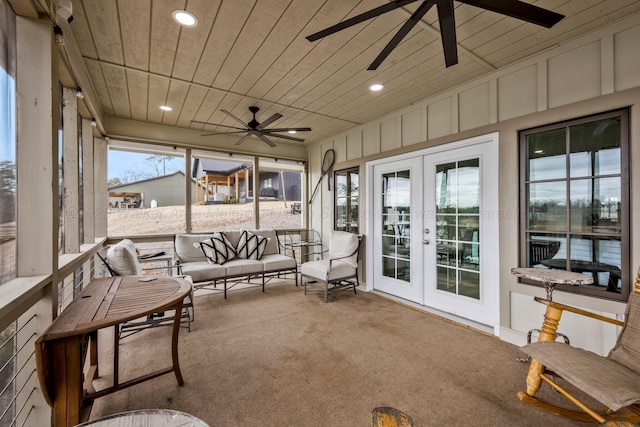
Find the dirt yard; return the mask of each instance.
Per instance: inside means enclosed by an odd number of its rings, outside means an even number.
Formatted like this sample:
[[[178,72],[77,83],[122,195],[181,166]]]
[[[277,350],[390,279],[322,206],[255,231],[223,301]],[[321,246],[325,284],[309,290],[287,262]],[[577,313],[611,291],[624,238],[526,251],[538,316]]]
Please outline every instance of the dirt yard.
[[[108,214],[108,236],[116,236],[162,234],[168,234],[184,232],[185,216],[185,209],[182,205],[165,207],[138,209],[109,209]],[[254,228],[253,212],[254,206],[252,202],[247,204],[225,205],[221,204],[204,206],[198,205],[192,206],[192,232],[203,232],[228,229],[249,229]],[[291,202],[286,203],[279,201],[260,201],[260,228],[272,228],[276,229],[297,228],[302,227],[302,214],[291,214]]]

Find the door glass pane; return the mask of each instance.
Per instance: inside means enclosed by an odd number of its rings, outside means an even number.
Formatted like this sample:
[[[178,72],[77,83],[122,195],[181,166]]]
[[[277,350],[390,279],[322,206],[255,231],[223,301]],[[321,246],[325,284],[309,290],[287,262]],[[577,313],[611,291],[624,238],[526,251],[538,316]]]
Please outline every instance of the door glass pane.
[[[479,158],[467,160],[438,165],[436,167],[435,193],[437,210],[436,220],[437,268],[437,289],[476,299],[480,297],[480,283],[479,279],[481,246],[480,237],[480,181]]]
[[[440,164],[436,166],[436,186],[435,190],[436,198],[436,205],[437,213],[455,212],[456,208],[457,197],[455,185],[456,181],[456,175],[457,171],[456,167],[456,163]]]
[[[439,266],[437,268],[437,289],[443,291],[454,293],[457,291],[457,287],[456,270]]]
[[[382,238],[383,276],[410,282],[410,248],[411,244],[410,229],[410,196],[411,186],[409,169],[382,174],[382,187],[383,191],[382,198]]]
[[[465,271],[459,271],[459,276],[458,280],[459,284],[459,294],[465,296],[475,299],[480,299],[479,290],[480,292],[480,277],[478,273]]]
[[[457,196],[460,213],[479,213],[480,187],[480,180],[479,159],[471,159],[471,160],[460,162],[457,175],[458,181]]]

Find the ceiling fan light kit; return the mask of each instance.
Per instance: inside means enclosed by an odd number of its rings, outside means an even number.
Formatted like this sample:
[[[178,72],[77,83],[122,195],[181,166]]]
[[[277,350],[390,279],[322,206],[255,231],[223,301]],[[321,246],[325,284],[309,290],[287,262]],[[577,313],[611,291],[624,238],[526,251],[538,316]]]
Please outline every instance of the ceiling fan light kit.
[[[453,0],[424,0],[411,16],[393,37],[369,66],[367,70],[376,70],[380,65],[403,39],[433,6],[437,7],[438,18],[446,67],[452,66],[458,63],[457,42]],[[457,0],[460,2],[545,27],[550,28],[563,19],[564,15],[518,0]],[[396,0],[353,17],[306,37],[310,43],[360,23],[419,0]]]
[[[304,139],[280,134],[281,133],[286,133],[307,132],[312,130],[308,127],[284,128],[268,128],[267,126],[284,116],[279,113],[275,113],[271,116],[262,122],[257,122],[256,115],[260,109],[256,106],[250,106],[249,109],[253,116],[252,120],[246,123],[230,112],[226,110],[220,110],[226,115],[242,125],[244,127],[231,126],[220,124],[193,120],[192,123],[198,123],[207,125],[224,127],[235,130],[218,133],[209,133],[201,136],[237,134],[240,133],[247,133],[243,136],[234,144],[239,145],[252,135],[255,136],[273,148],[277,146],[269,137],[279,138],[296,142],[304,142]]]

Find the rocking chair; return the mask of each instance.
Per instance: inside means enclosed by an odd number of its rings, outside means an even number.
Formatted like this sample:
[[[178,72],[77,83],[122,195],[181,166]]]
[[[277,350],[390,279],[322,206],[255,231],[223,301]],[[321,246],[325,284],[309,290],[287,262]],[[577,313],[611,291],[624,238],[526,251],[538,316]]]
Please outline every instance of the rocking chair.
[[[547,306],[545,317],[538,342],[524,346],[522,350],[532,358],[530,369],[526,380],[527,391],[517,393],[520,400],[535,407],[559,415],[583,421],[604,423],[612,421],[635,423],[640,423],[640,270],[639,268],[633,292],[628,301],[624,322],[561,304],[539,298],[534,298]],[[568,311],[623,327],[615,345],[606,357],[563,343],[555,341],[557,327],[563,311]],[[561,408],[539,400],[535,396],[543,381],[559,392],[582,410],[583,412]],[[552,377],[559,377],[604,405],[604,410],[598,411],[589,407],[563,386],[557,383]]]

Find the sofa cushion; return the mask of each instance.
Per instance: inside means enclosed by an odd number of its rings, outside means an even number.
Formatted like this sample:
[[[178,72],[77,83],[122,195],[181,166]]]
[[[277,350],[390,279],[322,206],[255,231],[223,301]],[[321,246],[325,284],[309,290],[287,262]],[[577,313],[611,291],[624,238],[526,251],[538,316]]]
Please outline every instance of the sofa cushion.
[[[264,269],[264,265],[261,261],[246,259],[236,258],[231,260],[225,264],[226,272],[227,276],[238,276],[263,273]]]
[[[282,270],[291,269],[296,269],[296,260],[292,257],[284,255],[278,254],[265,254],[261,260],[264,265],[264,271],[266,272]]]
[[[200,248],[194,247],[193,244],[213,237],[213,234],[175,234],[174,243],[175,256],[180,263],[203,261],[207,261],[207,260]]]
[[[110,267],[120,276],[131,275],[141,275],[143,274],[141,266],[138,260],[135,245],[130,239],[125,239],[110,247],[107,252],[107,261]]]
[[[181,265],[181,270],[182,274],[190,276],[194,282],[200,282],[221,279],[225,277],[226,273],[226,267],[222,265],[209,263],[208,261],[200,261],[198,262],[189,262]]]
[[[263,230],[256,230],[251,232],[259,236],[265,237],[269,239],[264,251],[264,255],[273,254],[279,254],[280,252],[279,247],[279,243],[276,231],[273,229],[267,229]]]
[[[229,260],[234,258],[236,255],[235,249],[228,240],[224,233],[220,232],[217,232],[209,239],[200,242],[194,243],[194,246],[199,248],[210,262],[221,265]]]
[[[269,240],[268,238],[258,235],[246,230],[243,230],[236,249],[237,256],[240,258],[258,260],[262,258],[266,246]]]

